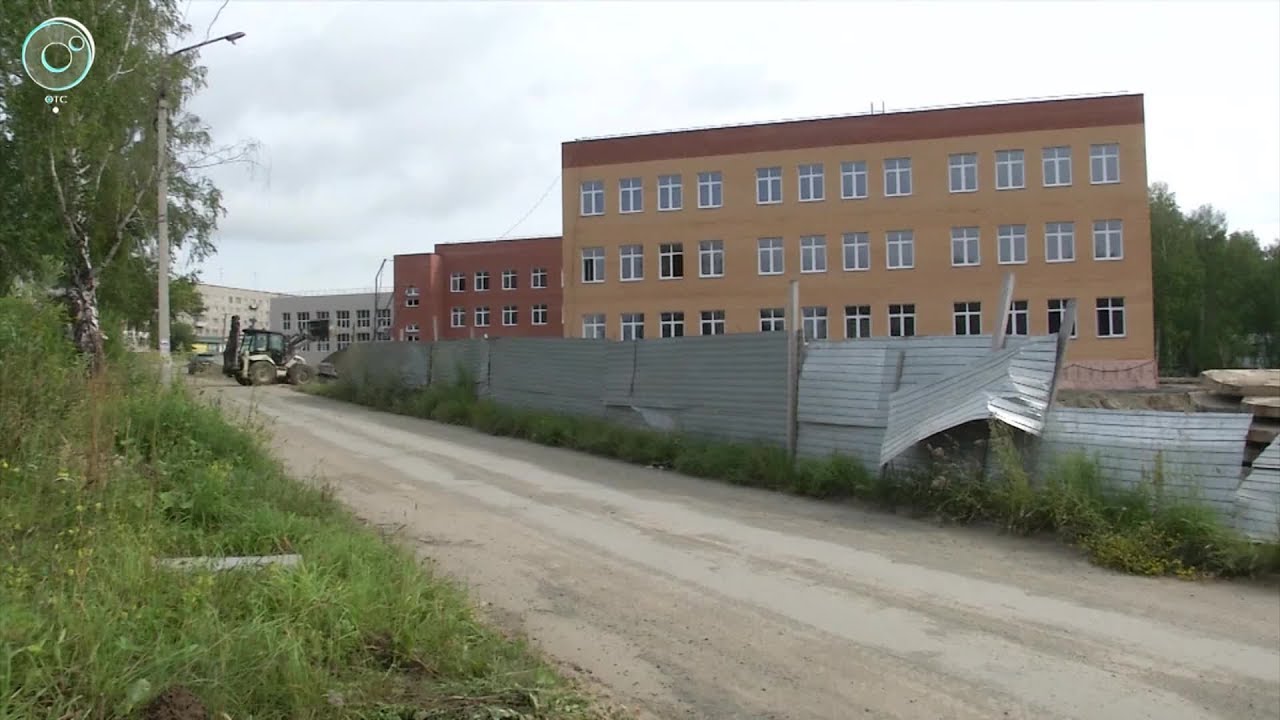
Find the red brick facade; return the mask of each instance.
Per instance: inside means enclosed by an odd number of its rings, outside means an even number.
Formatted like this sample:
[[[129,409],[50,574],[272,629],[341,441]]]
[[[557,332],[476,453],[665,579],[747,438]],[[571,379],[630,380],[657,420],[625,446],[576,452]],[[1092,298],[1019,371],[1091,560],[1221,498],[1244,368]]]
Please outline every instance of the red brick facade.
[[[395,311],[392,337],[396,340],[424,341],[482,337],[562,337],[561,237],[546,237],[436,245],[435,252],[401,255],[394,257]]]

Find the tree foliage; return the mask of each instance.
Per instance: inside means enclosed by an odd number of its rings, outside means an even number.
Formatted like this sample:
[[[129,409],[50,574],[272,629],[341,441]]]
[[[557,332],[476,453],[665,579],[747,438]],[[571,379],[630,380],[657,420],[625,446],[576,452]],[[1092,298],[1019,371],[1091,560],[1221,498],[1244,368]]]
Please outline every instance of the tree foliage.
[[[1249,358],[1267,367],[1280,367],[1280,243],[1264,249],[1253,232],[1229,231],[1225,215],[1208,205],[1186,213],[1178,205],[1174,193],[1162,182],[1150,187],[1157,350],[1161,372],[1166,375],[1195,374],[1205,369],[1234,366]]]

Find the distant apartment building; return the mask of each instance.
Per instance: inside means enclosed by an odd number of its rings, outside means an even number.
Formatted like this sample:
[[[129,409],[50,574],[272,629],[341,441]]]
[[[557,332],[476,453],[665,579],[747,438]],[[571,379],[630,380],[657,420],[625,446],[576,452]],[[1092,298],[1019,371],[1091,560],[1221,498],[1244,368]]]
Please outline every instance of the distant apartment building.
[[[330,337],[329,341],[304,343],[298,350],[309,362],[317,363],[333,352],[357,342],[369,342],[379,339],[386,340],[393,323],[393,310],[389,293],[359,292],[340,294],[292,295],[276,298],[271,307],[271,328],[288,336],[301,331],[308,321],[329,319]]]
[[[1069,344],[1067,385],[1149,386],[1155,382],[1150,225],[1148,206],[1143,95],[1121,95],[922,110],[581,140],[562,144],[565,335],[619,339],[783,330],[790,280],[799,280],[803,331],[809,339],[992,333],[999,318],[1002,277],[1013,271],[1016,283],[1006,330],[1014,336],[1058,332],[1068,299],[1076,299],[1079,316]]]
[[[561,307],[561,245],[559,237],[540,237],[436,245],[434,252],[398,255],[394,259],[395,323],[391,332],[393,340],[420,341],[456,339],[472,337],[562,336]]]
[[[178,321],[190,323],[194,328],[197,336],[203,338],[220,338],[225,340],[230,328],[230,318],[234,315],[240,315],[243,325],[253,321],[257,327],[271,329],[270,321],[272,300],[282,295],[278,293],[201,283],[196,285],[205,307],[204,313],[194,317],[184,314],[179,314]]]

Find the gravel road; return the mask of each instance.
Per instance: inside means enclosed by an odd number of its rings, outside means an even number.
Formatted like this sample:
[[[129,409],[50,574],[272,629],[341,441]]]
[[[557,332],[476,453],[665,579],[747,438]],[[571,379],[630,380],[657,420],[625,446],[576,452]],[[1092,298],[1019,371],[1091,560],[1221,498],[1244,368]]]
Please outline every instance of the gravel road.
[[[647,717],[673,720],[898,718],[916,720],[994,718],[1118,720],[1280,717],[1280,589],[1244,583],[1206,583],[1127,577],[1097,569],[1052,543],[1000,537],[988,531],[946,528],[860,509],[738,488],[337,403],[282,387],[248,388],[202,380],[198,387],[230,413],[252,409],[273,428],[279,455],[296,474],[334,484],[339,496],[367,521],[396,528],[443,572],[465,583],[486,614],[500,625],[523,634],[602,695]]]

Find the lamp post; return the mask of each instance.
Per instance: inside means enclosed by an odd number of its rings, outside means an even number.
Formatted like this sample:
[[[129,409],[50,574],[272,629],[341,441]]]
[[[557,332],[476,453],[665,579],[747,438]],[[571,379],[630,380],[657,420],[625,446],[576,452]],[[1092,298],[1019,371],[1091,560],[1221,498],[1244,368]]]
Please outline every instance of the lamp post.
[[[161,356],[161,384],[168,386],[172,379],[172,363],[170,343],[169,250],[167,210],[168,200],[167,163],[168,157],[167,142],[168,106],[166,81],[162,75],[157,110],[157,255],[158,313],[157,322],[158,346]],[[246,35],[242,32],[235,32],[175,50],[167,56],[171,58],[213,43],[225,41],[234,43]]]

